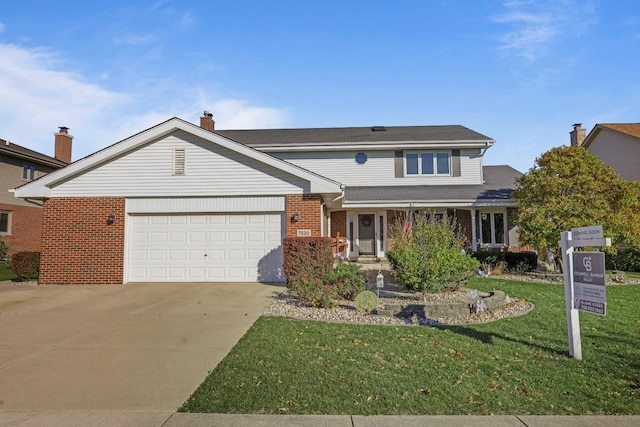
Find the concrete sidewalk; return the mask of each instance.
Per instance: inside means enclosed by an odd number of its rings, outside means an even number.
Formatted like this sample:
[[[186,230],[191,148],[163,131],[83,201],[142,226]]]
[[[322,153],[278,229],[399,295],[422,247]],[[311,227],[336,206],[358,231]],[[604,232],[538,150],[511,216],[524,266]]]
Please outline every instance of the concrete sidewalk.
[[[215,426],[234,427],[256,426],[267,427],[309,427],[313,426],[340,427],[385,427],[389,426],[416,427],[430,426],[445,427],[586,427],[636,427],[640,425],[640,416],[513,416],[509,415],[493,416],[357,416],[343,415],[250,415],[228,414],[193,414],[162,412],[75,411],[63,411],[61,412],[0,412],[0,425],[25,427],[38,426],[63,427],[120,426],[153,427],[211,427]]]
[[[208,372],[222,360],[283,288],[255,283],[173,283],[131,284],[119,286],[34,286],[5,282],[0,284],[0,411],[65,411],[69,410],[162,411],[164,419],[177,410],[206,377]]]

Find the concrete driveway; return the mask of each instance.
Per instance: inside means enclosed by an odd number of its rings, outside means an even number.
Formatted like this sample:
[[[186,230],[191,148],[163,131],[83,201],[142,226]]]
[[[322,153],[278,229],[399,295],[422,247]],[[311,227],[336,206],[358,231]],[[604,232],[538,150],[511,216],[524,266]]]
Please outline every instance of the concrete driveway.
[[[182,283],[178,284],[153,283],[118,286],[43,286],[15,285],[0,282],[0,411],[42,410],[148,410],[173,411],[182,404],[204,379],[208,372],[221,361],[270,303],[272,298],[283,288],[253,283],[207,284]]]

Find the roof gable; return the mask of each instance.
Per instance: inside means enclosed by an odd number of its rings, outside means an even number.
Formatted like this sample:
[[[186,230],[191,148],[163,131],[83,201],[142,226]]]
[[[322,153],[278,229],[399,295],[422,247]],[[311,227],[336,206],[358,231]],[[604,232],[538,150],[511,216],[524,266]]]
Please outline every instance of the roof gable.
[[[597,137],[601,130],[605,129],[609,129],[620,133],[625,134],[640,140],[640,123],[604,123],[600,124],[596,124],[596,125],[585,139],[582,145],[587,148]]]
[[[0,139],[0,153],[7,156],[21,159],[26,161],[33,162],[59,168],[66,166],[66,163],[53,157],[51,157],[35,151],[19,145],[12,142]]]
[[[49,197],[53,187],[72,180],[76,177],[134,151],[158,139],[180,130],[206,141],[270,166],[309,182],[309,190],[314,193],[341,193],[341,185],[336,182],[241,144],[177,118],[174,118],[139,133],[75,162],[68,166],[15,189],[15,196],[20,197]]]

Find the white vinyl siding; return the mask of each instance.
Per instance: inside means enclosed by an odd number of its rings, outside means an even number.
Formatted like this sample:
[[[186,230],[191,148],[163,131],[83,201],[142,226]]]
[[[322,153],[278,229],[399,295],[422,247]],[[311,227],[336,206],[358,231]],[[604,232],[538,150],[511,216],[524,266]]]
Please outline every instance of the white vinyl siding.
[[[363,150],[353,151],[286,153],[277,152],[272,155],[349,186],[402,185],[450,185],[482,184],[482,159],[479,149],[460,149],[460,166],[461,176],[407,176],[400,178],[395,177],[395,158],[394,151],[364,151],[368,157],[367,163],[359,164],[355,163],[355,156]]]
[[[100,196],[148,197],[155,196],[217,196],[299,194],[308,189],[309,182],[250,158],[182,131],[181,130],[73,178],[54,187],[51,192],[51,197]],[[174,175],[174,153],[176,149],[185,149],[185,174],[181,176]]]
[[[172,197],[142,198],[130,198],[126,200],[126,212],[130,214],[145,214],[152,213],[156,214],[181,213],[198,213],[205,212],[209,213],[230,212],[279,212],[285,210],[285,196],[257,196],[255,197],[201,197],[180,198]]]

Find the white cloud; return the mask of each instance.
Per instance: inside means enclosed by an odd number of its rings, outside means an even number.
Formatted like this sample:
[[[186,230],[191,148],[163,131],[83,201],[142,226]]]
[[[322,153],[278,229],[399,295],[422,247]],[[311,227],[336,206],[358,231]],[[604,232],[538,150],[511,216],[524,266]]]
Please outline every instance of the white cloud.
[[[512,0],[504,3],[505,12],[493,18],[494,22],[509,26],[509,30],[500,37],[500,48],[524,58],[529,61],[533,61],[546,54],[561,37],[579,35],[593,20],[594,9],[591,2],[578,2],[574,0]]]
[[[287,110],[260,106],[243,99],[225,97],[207,92],[200,87],[192,87],[179,82],[166,81],[159,85],[145,84],[144,80],[130,85],[135,92],[130,94],[113,91],[101,85],[111,81],[104,79],[108,72],[98,77],[98,83],[89,81],[82,76],[64,69],[71,66],[54,53],[43,49],[29,49],[0,43],[0,91],[3,95],[3,101],[0,105],[0,137],[48,155],[53,155],[53,135],[60,126],[67,126],[74,137],[73,159],[76,160],[175,116],[196,123],[203,110],[211,110],[219,129],[284,127],[288,119]]]

